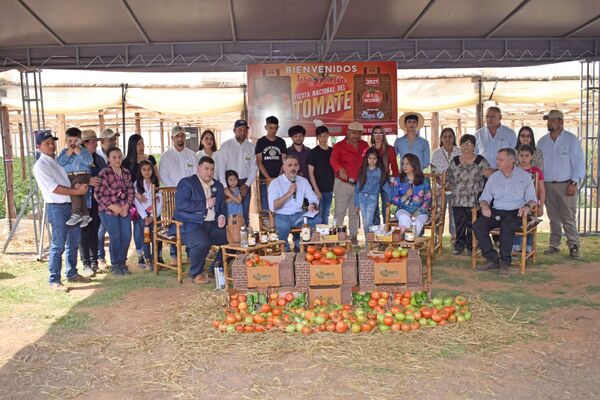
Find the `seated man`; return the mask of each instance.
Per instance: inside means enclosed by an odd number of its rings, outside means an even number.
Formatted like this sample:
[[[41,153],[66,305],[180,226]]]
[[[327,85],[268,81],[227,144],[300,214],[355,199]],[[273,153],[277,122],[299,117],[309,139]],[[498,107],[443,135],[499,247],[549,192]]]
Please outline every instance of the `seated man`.
[[[529,174],[515,165],[516,153],[513,148],[505,148],[498,151],[496,158],[498,170],[490,176],[479,199],[482,216],[478,218],[472,228],[477,238],[481,252],[488,261],[477,269],[481,271],[500,268],[501,275],[509,275],[512,248],[515,232],[519,227],[522,215],[527,214],[531,208],[537,204],[536,194],[533,182]],[[490,240],[489,231],[500,227],[500,259]],[[493,208],[489,205],[493,202]]]
[[[298,158],[294,155],[288,155],[283,164],[283,169],[284,173],[270,182],[268,189],[268,196],[269,208],[275,215],[275,226],[277,230],[279,238],[286,241],[285,247],[287,252],[290,249],[287,240],[290,230],[294,227],[300,227],[303,223],[303,218],[305,213],[302,208],[305,197],[309,203],[309,211],[317,211],[318,203],[318,199],[311,186],[308,180],[298,175],[299,167],[299,163]],[[313,227],[322,221],[318,214],[313,217],[308,219],[308,224]],[[299,251],[299,235],[295,234],[294,239],[295,251]]]
[[[226,206],[223,185],[218,181],[213,180],[215,163],[212,158],[205,156],[198,161],[197,174],[181,179],[177,186],[175,197],[175,211],[172,219],[183,223],[181,230],[182,241],[188,249],[190,262],[190,275],[194,283],[200,284],[208,283],[209,279],[203,275],[205,263],[211,245],[222,245],[227,243],[225,226],[226,220]],[[172,227],[170,233],[174,233]],[[221,257],[219,252],[217,257]]]

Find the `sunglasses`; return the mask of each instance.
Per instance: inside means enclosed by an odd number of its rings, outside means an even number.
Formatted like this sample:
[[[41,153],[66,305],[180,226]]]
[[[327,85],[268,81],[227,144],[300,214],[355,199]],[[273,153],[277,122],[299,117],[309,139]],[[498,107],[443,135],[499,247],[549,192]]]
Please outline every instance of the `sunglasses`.
[[[376,136],[384,135],[385,133],[381,131],[377,131],[373,132],[373,135],[378,135]]]

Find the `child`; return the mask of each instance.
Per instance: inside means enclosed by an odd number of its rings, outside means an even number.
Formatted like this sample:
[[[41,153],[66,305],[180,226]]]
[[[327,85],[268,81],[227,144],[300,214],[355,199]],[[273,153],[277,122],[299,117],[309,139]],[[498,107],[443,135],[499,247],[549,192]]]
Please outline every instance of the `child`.
[[[524,144],[520,146],[518,153],[519,159],[519,167],[525,171],[531,174],[532,179],[535,180],[535,174],[538,173],[538,183],[536,189],[536,195],[538,199],[538,206],[537,217],[541,217],[543,214],[543,208],[545,201],[545,197],[544,176],[542,171],[538,167],[531,165],[536,151],[532,146]],[[521,237],[515,237],[513,245],[513,252],[521,252]],[[527,247],[526,249],[528,253],[532,251],[533,238],[529,235],[527,238]]]
[[[152,188],[158,189],[159,185],[159,181],[152,163],[148,160],[140,161],[134,186],[135,195],[134,202],[139,218],[134,222],[134,239],[139,260],[138,264],[141,269],[146,269],[153,270],[152,260],[152,256],[149,243],[145,243],[145,227],[149,228],[150,235],[152,235],[153,228],[152,203]],[[162,209],[162,197],[159,191],[156,196],[156,208],[157,218],[160,217]],[[160,258],[161,248],[159,247],[158,251]]]
[[[89,184],[91,175],[91,165],[93,161],[92,156],[82,144],[81,139],[81,130],[73,127],[66,130],[66,148],[62,150],[56,161],[66,170],[72,189],[81,184]],[[92,220],[89,214],[85,195],[71,195],[72,213],[66,224],[72,226],[81,223],[80,227],[84,229]]]
[[[224,190],[225,196],[225,201],[227,205],[227,212],[228,216],[237,215],[235,214],[241,215],[243,214],[242,201],[242,197],[240,192],[240,188],[238,187],[239,179],[237,172],[233,170],[228,170],[225,174],[226,182],[227,186]]]
[[[355,190],[354,200],[357,214],[360,212],[362,216],[365,233],[365,237],[373,224],[375,212],[378,203],[379,195],[382,189],[389,190],[388,175],[387,169],[381,157],[375,148],[371,147],[366,151],[360,168],[358,174],[358,181]]]

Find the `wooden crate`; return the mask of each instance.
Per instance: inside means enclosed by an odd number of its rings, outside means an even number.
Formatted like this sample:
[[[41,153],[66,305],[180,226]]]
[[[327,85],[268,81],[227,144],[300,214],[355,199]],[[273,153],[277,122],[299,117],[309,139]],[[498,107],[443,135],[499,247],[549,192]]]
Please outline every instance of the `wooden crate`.
[[[322,298],[326,299],[331,304],[351,304],[352,300],[352,285],[340,285],[342,286],[309,288],[308,291],[309,303],[318,298]]]

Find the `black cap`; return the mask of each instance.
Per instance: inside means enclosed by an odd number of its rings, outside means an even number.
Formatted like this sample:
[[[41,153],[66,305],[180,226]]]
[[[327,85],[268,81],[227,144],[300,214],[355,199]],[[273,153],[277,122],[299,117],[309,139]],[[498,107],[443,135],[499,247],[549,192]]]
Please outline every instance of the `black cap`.
[[[235,121],[234,128],[235,129],[239,127],[244,126],[249,127],[247,121],[242,119],[240,119]]]
[[[45,130],[38,130],[34,131],[34,133],[37,146],[41,144],[45,141],[51,138],[56,141],[58,138],[52,135],[52,131],[48,129],[43,129]]]

